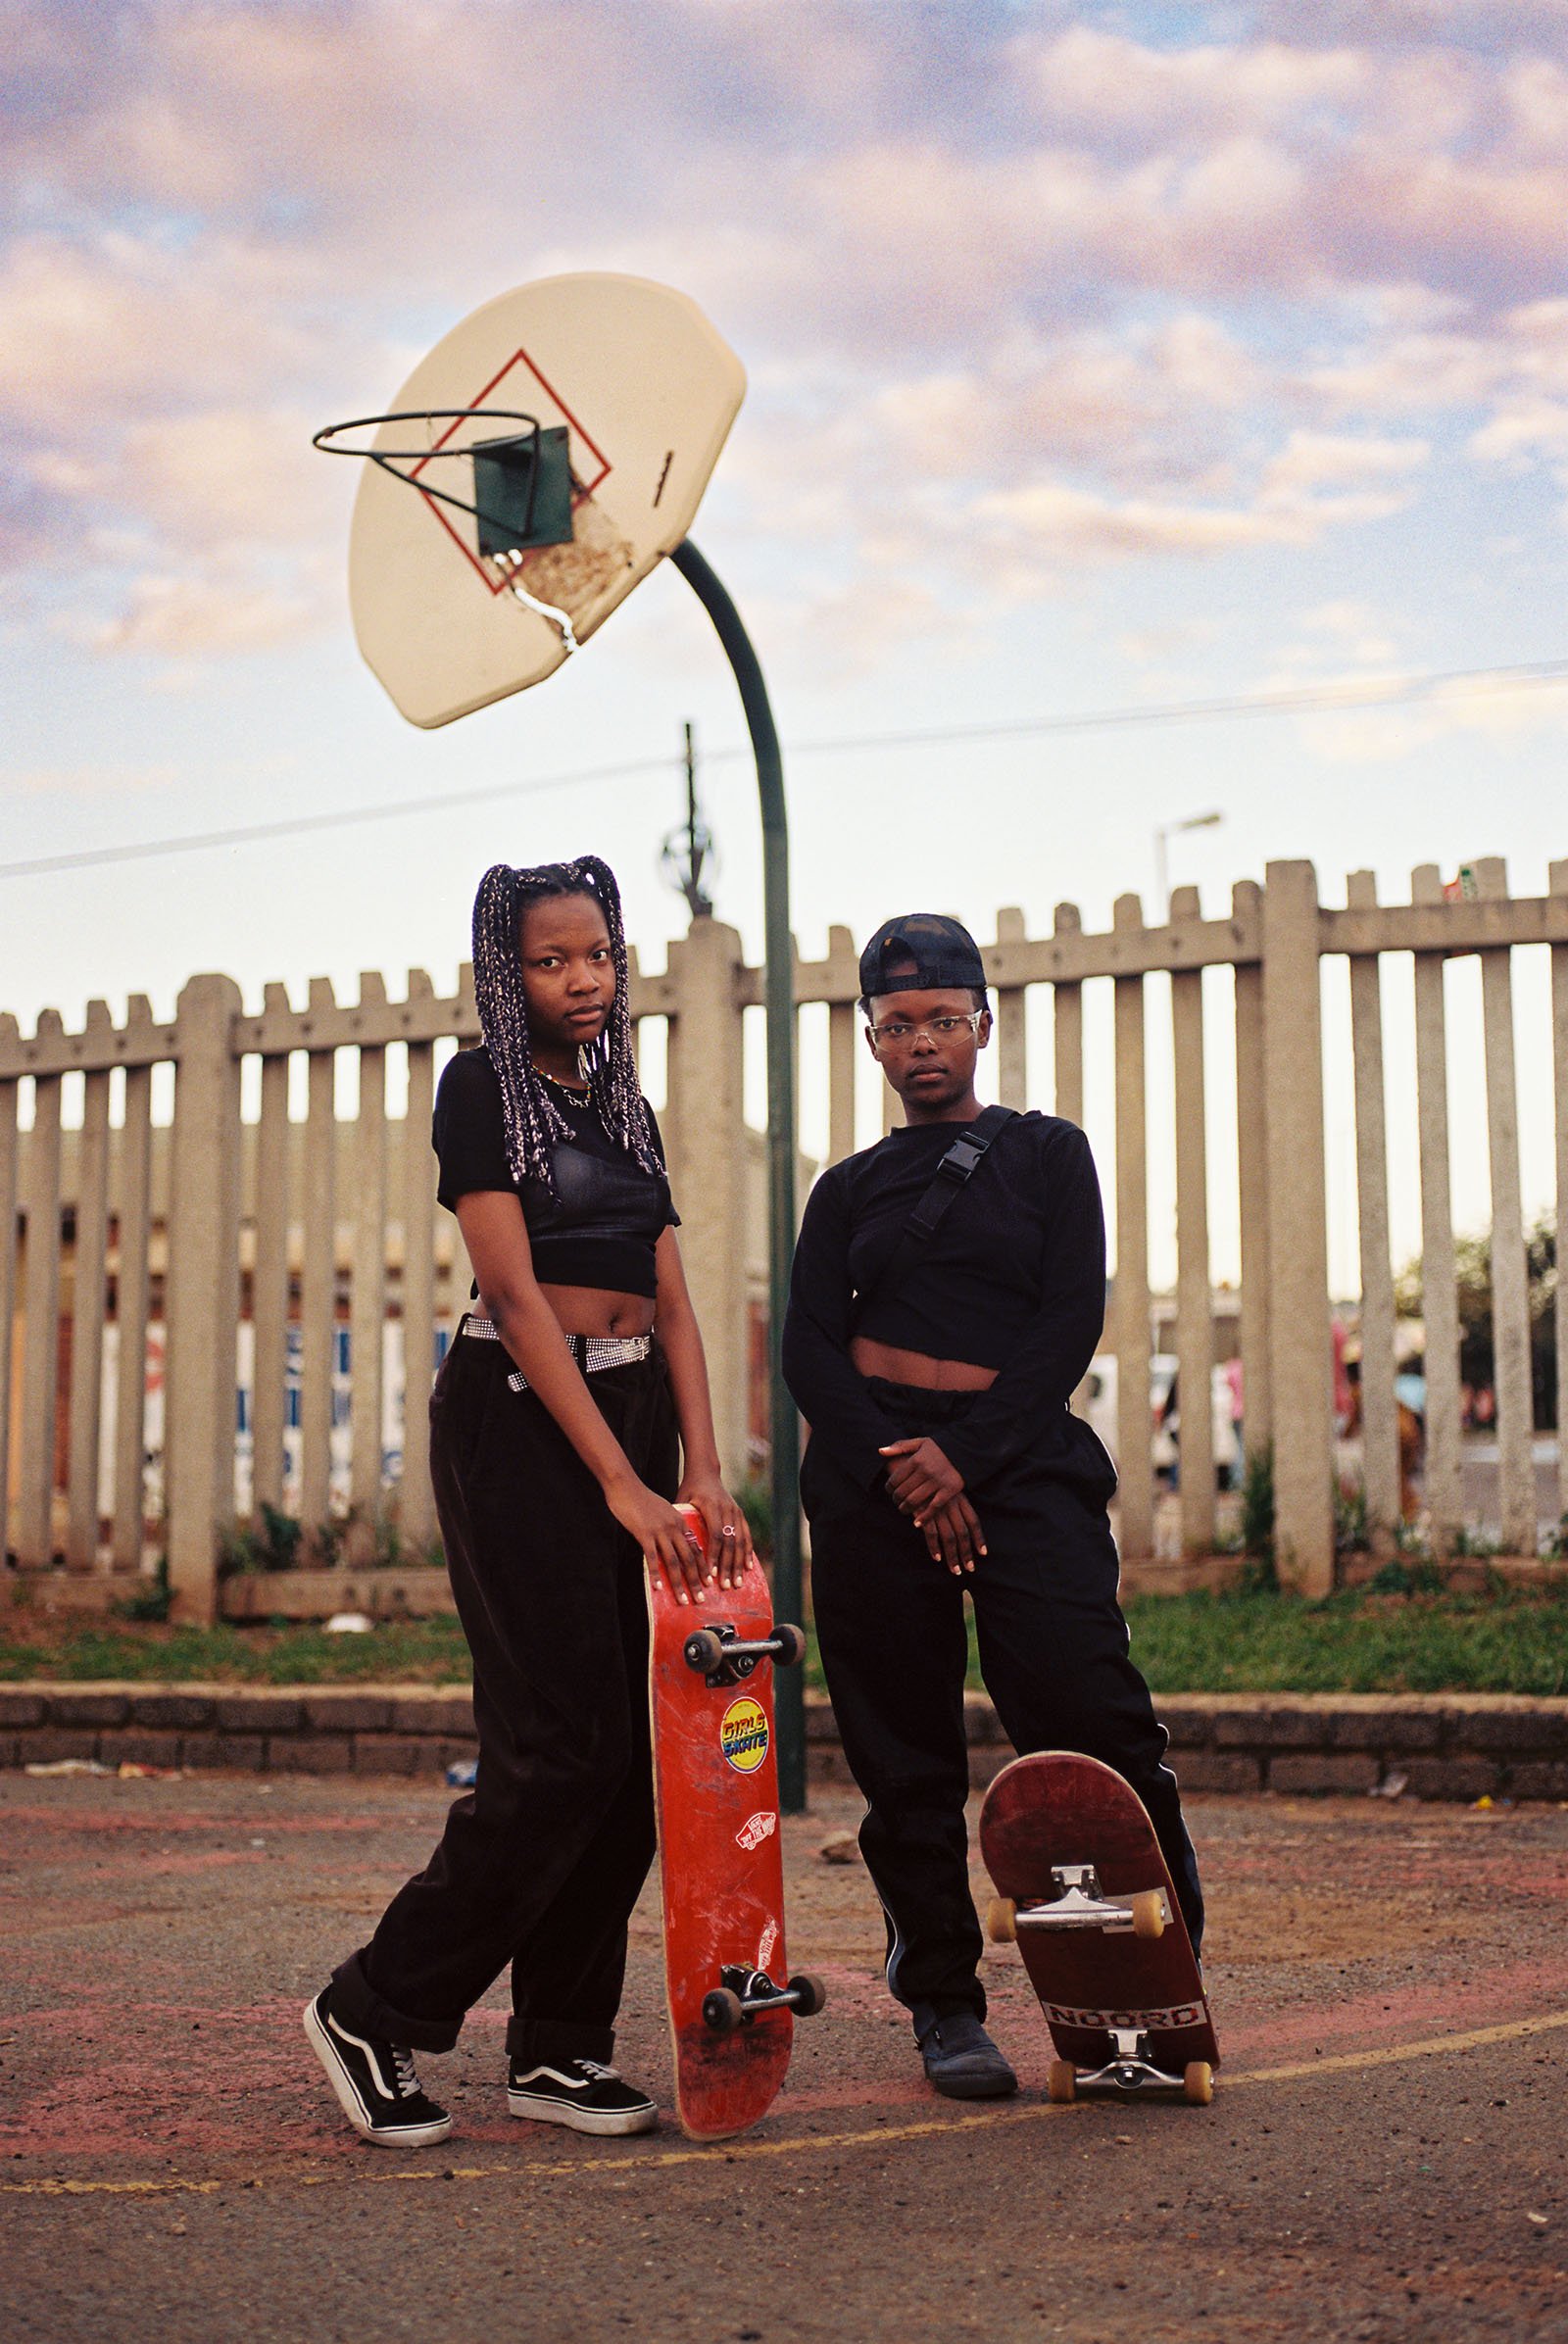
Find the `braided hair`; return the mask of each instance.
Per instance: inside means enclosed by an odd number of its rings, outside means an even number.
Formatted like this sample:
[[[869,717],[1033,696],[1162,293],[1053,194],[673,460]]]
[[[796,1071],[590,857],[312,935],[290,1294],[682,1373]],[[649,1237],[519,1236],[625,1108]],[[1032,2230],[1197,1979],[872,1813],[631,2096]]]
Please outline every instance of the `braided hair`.
[[[550,1144],[571,1139],[571,1128],[535,1065],[531,1052],[519,952],[522,915],[531,904],[553,898],[583,895],[598,904],[606,919],[616,991],[605,1031],[578,1053],[591,1099],[608,1136],[656,1177],[663,1174],[633,1058],[627,955],[618,888],[607,863],[589,855],[570,861],[516,869],[498,863],[484,874],[473,906],[472,947],[475,996],[483,1039],[500,1083],[508,1158],[514,1179],[535,1178],[556,1195]]]

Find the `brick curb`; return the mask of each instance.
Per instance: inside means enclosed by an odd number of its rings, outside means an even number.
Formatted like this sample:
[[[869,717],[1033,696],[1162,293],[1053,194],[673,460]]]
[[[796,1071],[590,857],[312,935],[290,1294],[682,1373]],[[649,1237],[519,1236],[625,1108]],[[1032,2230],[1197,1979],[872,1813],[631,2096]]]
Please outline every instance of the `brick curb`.
[[[474,1754],[471,1701],[467,1690],[393,1685],[344,1687],[35,1682],[0,1685],[0,1770],[71,1759],[174,1768],[415,1777],[434,1774]],[[1401,1776],[1410,1795],[1465,1801],[1484,1796],[1568,1801],[1568,1698],[1447,1693],[1424,1695],[1254,1695],[1187,1693],[1163,1696],[1156,1705],[1171,1734],[1173,1763],[1184,1788],[1192,1792],[1365,1793]],[[965,1699],[971,1781],[981,1787],[1011,1755],[989,1699],[972,1694]],[[813,1781],[849,1782],[830,1706],[822,1696],[808,1696],[808,1761]]]

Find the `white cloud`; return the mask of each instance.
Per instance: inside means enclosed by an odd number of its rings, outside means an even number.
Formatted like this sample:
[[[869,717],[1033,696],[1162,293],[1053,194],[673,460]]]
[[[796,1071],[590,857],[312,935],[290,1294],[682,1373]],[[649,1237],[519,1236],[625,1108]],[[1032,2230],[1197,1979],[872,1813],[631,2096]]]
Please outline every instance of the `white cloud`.
[[[630,267],[688,285],[745,351],[756,387],[725,470],[757,529],[836,547],[826,620],[845,574],[890,575],[912,546],[970,586],[980,559],[991,595],[1029,595],[1066,553],[1126,560],[1317,544],[1328,529],[1393,515],[1417,494],[1431,444],[1381,430],[1402,415],[1459,415],[1478,460],[1556,455],[1556,401],[1568,396],[1568,306],[1559,295],[1568,187],[1568,87],[1546,0],[1507,8],[1512,46],[1471,38],[1475,13],[1404,4],[1259,13],[1260,31],[1156,42],[1081,21],[974,17],[804,0],[784,18],[770,0],[539,0],[467,9],[351,0],[327,10],[157,0],[105,39],[64,6],[16,18],[24,83],[61,92],[54,105],[2,114],[25,228],[0,257],[0,412],[23,488],[0,521],[0,560],[119,569],[94,618],[105,646],[276,640],[325,610],[310,570],[341,533],[352,472],[307,456],[309,425],[374,405],[447,321],[499,285],[560,267]]]

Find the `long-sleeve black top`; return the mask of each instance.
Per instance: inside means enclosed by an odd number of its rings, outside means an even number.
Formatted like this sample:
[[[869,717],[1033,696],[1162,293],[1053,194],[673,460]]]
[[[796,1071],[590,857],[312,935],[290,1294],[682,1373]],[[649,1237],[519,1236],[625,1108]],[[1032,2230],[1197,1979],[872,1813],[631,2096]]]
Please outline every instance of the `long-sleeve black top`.
[[[849,1356],[852,1335],[861,1334],[899,1347],[995,1368],[997,1379],[942,1436],[942,1447],[972,1488],[1046,1437],[1089,1366],[1104,1321],[1105,1242],[1099,1182],[1087,1140],[1075,1124],[1031,1112],[1009,1121],[897,1289],[876,1292],[858,1314],[856,1295],[872,1286],[960,1127],[948,1123],[902,1128],[821,1175],[808,1201],[795,1257],[783,1344],[784,1376],[803,1415],[842,1467],[869,1489],[886,1470],[878,1449],[899,1434]]]

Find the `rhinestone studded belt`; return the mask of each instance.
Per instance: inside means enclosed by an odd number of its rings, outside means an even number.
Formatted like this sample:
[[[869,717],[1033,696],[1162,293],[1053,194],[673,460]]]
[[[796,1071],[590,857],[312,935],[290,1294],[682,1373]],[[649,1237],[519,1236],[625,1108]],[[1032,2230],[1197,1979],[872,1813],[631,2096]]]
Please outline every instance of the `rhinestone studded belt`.
[[[606,1338],[577,1335],[564,1337],[564,1341],[585,1375],[647,1360],[654,1344],[651,1335],[632,1338]],[[493,1322],[480,1315],[469,1313],[464,1320],[460,1332],[468,1337],[500,1343],[500,1332]],[[509,1388],[519,1392],[527,1390],[528,1385],[520,1370],[514,1370],[508,1377]]]

